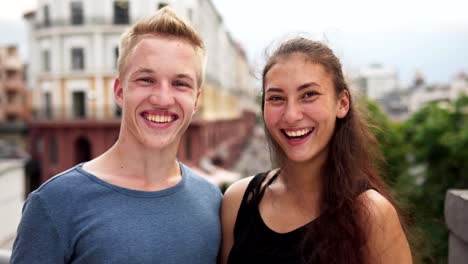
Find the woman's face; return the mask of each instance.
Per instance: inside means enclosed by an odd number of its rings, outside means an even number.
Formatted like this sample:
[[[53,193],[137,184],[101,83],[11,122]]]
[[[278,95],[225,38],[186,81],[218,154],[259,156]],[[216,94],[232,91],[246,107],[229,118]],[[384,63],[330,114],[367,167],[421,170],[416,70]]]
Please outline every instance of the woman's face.
[[[317,160],[323,163],[327,156],[329,142],[334,132],[336,119],[345,117],[349,108],[349,93],[343,92],[337,97],[331,75],[327,73],[322,65],[309,62],[303,54],[293,54],[285,58],[280,59],[277,63],[273,65],[266,75],[264,85],[265,98],[264,107],[264,118],[266,126],[272,138],[282,150],[289,161],[301,163]]]

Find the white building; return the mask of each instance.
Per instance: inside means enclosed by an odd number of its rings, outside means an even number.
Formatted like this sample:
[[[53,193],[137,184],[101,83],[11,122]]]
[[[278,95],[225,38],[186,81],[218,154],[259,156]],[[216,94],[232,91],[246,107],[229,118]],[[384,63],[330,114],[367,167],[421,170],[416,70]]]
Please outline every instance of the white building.
[[[451,87],[449,96],[450,100],[454,100],[459,97],[463,95],[464,95],[468,96],[468,76],[463,72],[461,72],[461,73],[457,75],[451,83],[450,86]]]
[[[222,19],[211,0],[169,0],[165,1],[151,0],[38,0],[37,9],[24,15],[29,25],[30,61],[28,72],[28,85],[33,91],[34,108],[39,117],[62,119],[77,118],[106,119],[119,116],[119,110],[113,100],[112,89],[116,72],[119,38],[122,32],[139,18],[152,14],[165,5],[171,5],[178,14],[189,20],[204,38],[208,53],[207,78],[203,90],[198,118],[211,120],[235,118],[239,116],[242,110],[239,106],[239,95],[254,89],[254,81],[244,81],[251,77],[246,75],[249,71],[249,64],[236,43],[225,29]],[[241,83],[250,87],[239,87]],[[242,59],[246,63],[237,63]]]
[[[385,95],[398,89],[399,85],[398,75],[396,69],[390,67],[386,67],[379,64],[372,64],[359,70],[356,77],[353,78],[358,80],[357,84],[360,88],[360,94],[369,98],[373,100],[378,100],[382,99]]]
[[[418,86],[413,89],[409,96],[409,112],[413,113],[419,110],[429,103],[433,102],[437,102],[442,106],[447,103],[455,100],[462,95],[468,95],[468,77],[463,73],[461,73],[453,79],[450,84],[446,85],[427,85],[423,84]]]

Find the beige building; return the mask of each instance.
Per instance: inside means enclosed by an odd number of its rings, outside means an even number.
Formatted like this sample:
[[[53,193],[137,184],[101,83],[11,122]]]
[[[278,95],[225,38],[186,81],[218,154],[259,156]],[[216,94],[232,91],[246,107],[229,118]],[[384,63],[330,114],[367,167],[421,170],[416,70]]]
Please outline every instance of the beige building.
[[[23,65],[18,53],[18,50],[16,46],[5,46],[0,48],[0,122],[9,122],[26,121],[29,117],[29,100],[28,91],[25,87]]]
[[[38,0],[36,10],[24,15],[29,27],[30,65],[28,72],[30,86],[34,92],[34,105],[36,116],[40,119],[111,119],[119,117],[119,110],[114,102],[112,94],[113,81],[116,75],[116,66],[119,38],[122,32],[132,23],[144,16],[150,15],[163,6],[170,5],[180,15],[189,20],[205,40],[208,57],[206,71],[207,76],[202,95],[200,109],[194,118],[205,120],[223,120],[241,117],[243,106],[252,106],[256,96],[239,96],[255,90],[254,78],[250,75],[249,64],[246,57],[237,43],[226,30],[221,17],[211,0],[172,0],[168,1],[146,0],[102,0],[98,1],[84,0],[59,1],[47,0]]]
[[[192,167],[201,167],[201,164],[212,163],[227,169],[236,161],[252,132],[256,119],[253,111],[256,97],[249,94],[255,91],[255,82],[247,59],[242,50],[226,29],[220,14],[210,0],[38,0],[35,10],[23,15],[28,24],[29,50],[28,85],[34,93],[35,119],[29,124],[30,164],[36,171],[31,170],[27,178],[34,179],[27,190],[32,190],[55,174],[76,164],[96,157],[112,146],[118,138],[120,112],[113,98],[113,85],[117,70],[118,47],[120,36],[129,26],[140,18],[154,13],[167,4],[192,24],[204,39],[207,51],[206,76],[198,111],[181,141],[178,152],[178,159]]]

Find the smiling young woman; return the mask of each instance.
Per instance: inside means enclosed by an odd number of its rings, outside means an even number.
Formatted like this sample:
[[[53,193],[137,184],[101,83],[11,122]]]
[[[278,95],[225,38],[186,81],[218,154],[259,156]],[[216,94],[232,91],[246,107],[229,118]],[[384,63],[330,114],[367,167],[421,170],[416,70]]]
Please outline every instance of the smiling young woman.
[[[381,157],[378,145],[354,106],[350,92],[344,78],[340,61],[325,44],[303,38],[296,38],[282,43],[269,59],[264,69],[262,79],[262,110],[266,132],[276,169],[244,179],[234,184],[226,191],[222,205],[223,244],[221,252],[222,263],[412,263],[411,253],[397,208],[378,172],[376,164]]]

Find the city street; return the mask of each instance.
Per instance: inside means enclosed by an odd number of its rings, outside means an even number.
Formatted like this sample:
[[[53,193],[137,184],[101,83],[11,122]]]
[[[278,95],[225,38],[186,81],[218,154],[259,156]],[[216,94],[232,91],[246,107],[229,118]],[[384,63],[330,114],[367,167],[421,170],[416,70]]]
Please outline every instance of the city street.
[[[24,200],[24,168],[23,170],[24,161],[20,160],[0,160],[0,236],[0,250],[11,250],[16,233],[16,229],[20,220],[22,207]]]

